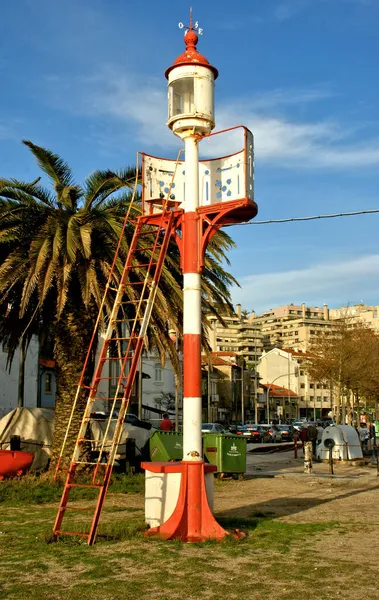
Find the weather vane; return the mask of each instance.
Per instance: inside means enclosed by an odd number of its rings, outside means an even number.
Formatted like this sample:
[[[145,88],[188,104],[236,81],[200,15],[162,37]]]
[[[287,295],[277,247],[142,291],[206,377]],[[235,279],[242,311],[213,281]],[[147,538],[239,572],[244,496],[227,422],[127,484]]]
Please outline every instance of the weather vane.
[[[181,22],[178,23],[178,28],[183,29],[190,31],[195,31],[199,34],[197,35],[202,35],[203,33],[203,28],[200,28],[197,20],[193,26],[192,13],[192,6],[190,9],[190,25],[188,26],[185,25]]]

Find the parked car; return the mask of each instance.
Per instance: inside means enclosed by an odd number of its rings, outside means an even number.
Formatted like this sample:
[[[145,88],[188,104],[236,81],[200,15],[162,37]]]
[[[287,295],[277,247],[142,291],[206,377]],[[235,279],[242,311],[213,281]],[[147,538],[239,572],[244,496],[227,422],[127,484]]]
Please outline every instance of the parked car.
[[[262,428],[269,433],[269,437],[267,441],[268,442],[277,443],[282,441],[282,435],[280,430],[279,430],[277,425],[270,424],[268,425],[261,425]]]
[[[202,433],[226,433],[226,430],[223,425],[222,425],[218,423],[206,423],[202,424]]]
[[[246,440],[256,443],[261,443],[269,441],[270,436],[269,432],[263,429],[261,425],[249,424],[244,425],[239,425],[236,432],[238,435],[242,435],[248,439]]]
[[[292,427],[298,432],[300,432],[303,428],[307,426],[307,421],[303,420],[299,420],[297,421],[293,421],[292,423]]]
[[[293,437],[293,428],[289,425],[282,424],[278,424],[277,427],[281,432],[282,436],[282,441],[292,441]]]
[[[152,427],[151,423],[146,422],[141,420],[135,415],[131,413],[127,413],[124,418],[124,422],[136,427],[140,427],[144,429],[150,430]],[[102,420],[104,421],[109,419],[110,414],[102,411],[96,411],[91,413],[91,419]],[[114,410],[112,414],[112,418],[113,420],[117,419],[119,414],[118,410]]]

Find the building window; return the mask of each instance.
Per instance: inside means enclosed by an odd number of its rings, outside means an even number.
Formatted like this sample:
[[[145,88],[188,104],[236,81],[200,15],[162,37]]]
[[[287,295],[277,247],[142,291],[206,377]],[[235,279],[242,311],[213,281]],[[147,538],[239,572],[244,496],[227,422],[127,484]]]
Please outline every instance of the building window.
[[[311,389],[314,389],[314,383],[311,383],[310,386]]]
[[[323,399],[324,403],[327,403],[328,401],[328,397],[325,397],[324,395]]]
[[[47,394],[52,394],[53,390],[53,380],[52,373],[47,373],[45,374],[45,378],[44,393]]]
[[[300,387],[303,389],[305,388],[305,383],[301,383]]]
[[[318,402],[321,402],[322,398],[321,396],[317,396],[316,399]]]
[[[156,364],[155,367],[155,383],[162,383],[162,368],[160,364]]]
[[[304,376],[304,371],[302,370],[300,370],[300,376]]]
[[[318,388],[316,389],[322,389],[322,385],[318,383],[316,387]]]
[[[300,400],[302,401],[300,402],[305,402],[305,396],[301,396]]]

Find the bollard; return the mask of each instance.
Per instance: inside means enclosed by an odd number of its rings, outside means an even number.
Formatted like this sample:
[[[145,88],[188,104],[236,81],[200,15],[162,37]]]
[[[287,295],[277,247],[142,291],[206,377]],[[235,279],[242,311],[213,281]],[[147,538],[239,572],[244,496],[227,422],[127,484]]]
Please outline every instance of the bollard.
[[[374,432],[373,443],[373,451],[376,463],[377,472],[377,476],[379,476],[379,458],[378,447],[376,443],[376,436]]]
[[[335,441],[331,438],[328,438],[324,440],[324,446],[329,449],[329,476],[333,476],[334,475],[333,462],[333,449],[335,445]]]
[[[294,458],[297,459],[298,457],[298,445],[297,447],[298,438],[297,433],[295,433],[293,434],[294,446]]]
[[[311,474],[312,472],[312,442],[304,442],[304,473]]]
[[[331,446],[329,446],[329,476],[333,476],[334,475],[333,462],[333,447]]]

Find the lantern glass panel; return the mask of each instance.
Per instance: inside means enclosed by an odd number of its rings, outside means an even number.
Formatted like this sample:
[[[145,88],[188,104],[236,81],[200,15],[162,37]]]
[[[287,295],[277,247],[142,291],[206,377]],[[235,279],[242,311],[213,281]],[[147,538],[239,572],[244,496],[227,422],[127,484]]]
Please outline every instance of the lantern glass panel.
[[[194,91],[194,77],[184,77],[169,84],[169,118],[183,114],[192,114],[195,112]]]

